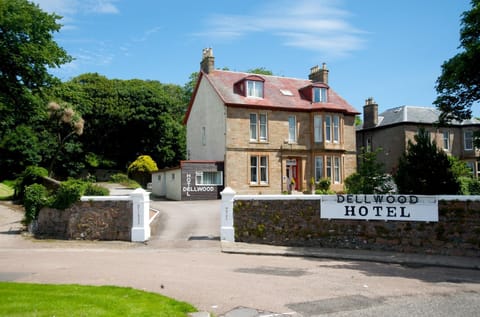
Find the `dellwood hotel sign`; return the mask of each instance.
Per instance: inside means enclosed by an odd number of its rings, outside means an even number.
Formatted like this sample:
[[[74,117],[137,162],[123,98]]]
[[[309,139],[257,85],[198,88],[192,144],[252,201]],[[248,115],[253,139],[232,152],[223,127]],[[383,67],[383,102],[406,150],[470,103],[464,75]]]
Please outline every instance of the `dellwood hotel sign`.
[[[438,202],[435,196],[413,195],[354,195],[348,194],[346,195],[333,195],[323,196],[321,200],[321,218],[332,219],[372,220],[397,221],[415,221],[438,222]]]

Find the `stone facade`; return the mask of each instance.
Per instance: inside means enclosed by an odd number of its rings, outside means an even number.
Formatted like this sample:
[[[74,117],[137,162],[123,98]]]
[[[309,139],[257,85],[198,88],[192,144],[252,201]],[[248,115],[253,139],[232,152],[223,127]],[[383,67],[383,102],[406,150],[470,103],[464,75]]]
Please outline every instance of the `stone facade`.
[[[277,76],[228,71],[215,69],[213,52],[210,48],[203,51],[199,78],[184,119],[187,129],[187,160],[224,161],[224,184],[243,194],[279,194],[291,189],[302,192],[311,190],[311,177],[318,181],[322,178],[331,178],[331,189],[340,192],[344,190],[343,180],[356,171],[356,156],[355,117],[359,112],[338,95],[328,84],[329,71],[325,65],[311,67],[309,80]],[[321,140],[315,138],[319,133],[323,135]],[[321,115],[321,127],[318,127],[318,119]],[[317,167],[320,163],[323,159],[323,166]]]
[[[437,147],[443,150],[446,154],[454,156],[467,163],[472,169],[474,177],[478,177],[480,170],[480,150],[473,147],[469,150],[465,146],[465,132],[480,132],[480,121],[476,119],[466,120],[461,122],[455,121],[447,126],[441,126],[437,123],[439,112],[434,108],[425,107],[405,106],[389,109],[378,115],[378,105],[371,99],[367,99],[364,109],[364,126],[356,131],[356,144],[358,154],[364,147],[372,150],[381,149],[377,156],[377,160],[384,165],[386,173],[394,174],[398,166],[399,159],[406,150],[409,141],[414,142],[414,138],[421,127],[429,133],[431,140],[436,142]]]
[[[36,227],[35,236],[62,239],[101,240],[112,240],[131,241],[132,217],[132,201],[125,200],[123,201],[84,201],[78,202],[66,210],[60,210],[49,208],[44,208],[40,211]]]
[[[226,184],[242,194],[278,194],[288,190],[287,161],[292,159],[296,161],[297,171],[295,190],[303,192],[311,190],[310,178],[315,177],[315,157],[322,157],[326,163],[328,157],[339,157],[341,162],[340,173],[340,178],[338,182],[332,181],[331,189],[339,192],[343,191],[343,180],[348,176],[356,171],[356,143],[354,122],[356,116],[330,112],[296,112],[276,110],[272,111],[238,108],[227,108],[227,140],[225,161],[227,166],[234,166],[234,169],[226,170]],[[314,116],[339,116],[339,142],[315,142],[314,137]],[[250,113],[261,114],[266,114],[268,122],[268,133],[266,142],[254,142],[249,139]],[[251,184],[250,179],[250,158],[252,156],[266,156],[268,160],[268,184]],[[288,116],[295,116],[298,136],[296,143],[288,142]],[[324,162],[324,174],[326,177],[326,167]],[[324,136],[326,128],[324,123],[323,130]]]
[[[240,242],[290,246],[313,246],[331,248],[364,249],[416,253],[480,257],[480,201],[439,201],[439,222],[374,221],[354,220],[329,220],[320,218],[320,203],[319,199],[257,200],[242,200],[234,200],[233,211],[233,225],[235,229],[235,241]]]

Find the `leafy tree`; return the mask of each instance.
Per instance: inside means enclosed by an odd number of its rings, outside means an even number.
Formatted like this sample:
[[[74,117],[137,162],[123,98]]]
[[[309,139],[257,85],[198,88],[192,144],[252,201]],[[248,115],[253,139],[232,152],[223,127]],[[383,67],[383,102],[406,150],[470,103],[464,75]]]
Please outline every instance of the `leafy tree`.
[[[463,13],[461,22],[462,26],[460,33],[460,47],[464,50],[442,64],[442,72],[437,81],[436,88],[438,96],[434,103],[442,112],[440,119],[444,121],[448,121],[452,119],[458,119],[462,120],[471,118],[471,106],[480,100],[480,61],[480,0],[471,0],[472,9]]]
[[[150,155],[162,167],[177,165],[185,156],[185,128],[182,123],[188,102],[184,88],[177,85],[163,84],[157,81],[131,80],[112,80],[98,74],[83,74],[49,91],[50,98],[57,98],[76,105],[85,121],[85,132],[80,138],[85,155],[85,163],[90,167],[93,163],[98,168],[115,168],[124,170],[132,160],[142,154]],[[115,166],[111,166],[110,162],[116,162]],[[95,162],[92,158],[98,158]]]
[[[0,125],[0,139],[12,128],[20,124],[30,122],[30,118],[35,117],[36,110],[40,103],[34,94],[41,91],[42,87],[49,86],[58,81],[48,73],[48,69],[56,67],[73,60],[53,39],[53,33],[60,31],[61,25],[57,23],[60,16],[43,12],[38,6],[26,0],[0,0],[0,118],[2,118]]]
[[[359,167],[357,172],[352,174],[345,179],[345,185],[347,193],[356,194],[384,194],[392,192],[393,189],[391,177],[384,172],[384,164],[377,162],[377,154],[383,150],[379,148],[375,151],[368,151],[363,148],[360,155],[359,153]]]
[[[409,140],[406,153],[400,158],[397,172],[394,177],[399,193],[404,194],[424,194],[428,195],[445,194],[457,194],[460,189],[459,184],[451,168],[451,164],[447,156],[442,149],[437,148],[436,143],[430,140],[429,133],[421,128],[414,138],[415,143]]]
[[[256,67],[258,68],[253,68],[246,71],[247,73],[251,73],[263,75],[273,75],[273,72],[269,70],[264,67]]]

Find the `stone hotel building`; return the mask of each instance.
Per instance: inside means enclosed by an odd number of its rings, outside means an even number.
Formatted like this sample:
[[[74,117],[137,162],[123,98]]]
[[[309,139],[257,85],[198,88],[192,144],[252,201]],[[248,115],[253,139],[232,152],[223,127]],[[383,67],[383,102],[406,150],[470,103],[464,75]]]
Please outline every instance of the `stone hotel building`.
[[[212,49],[204,49],[198,81],[188,108],[184,121],[187,128],[187,160],[197,162],[210,161],[223,163],[223,185],[231,187],[239,194],[278,194],[286,191],[290,188],[296,191],[310,191],[312,179],[330,178],[332,190],[342,191],[344,179],[356,171],[356,157],[355,116],[360,113],[333,90],[328,83],[329,72],[325,65],[313,67],[310,72],[309,79],[301,79],[219,70],[215,69]]]

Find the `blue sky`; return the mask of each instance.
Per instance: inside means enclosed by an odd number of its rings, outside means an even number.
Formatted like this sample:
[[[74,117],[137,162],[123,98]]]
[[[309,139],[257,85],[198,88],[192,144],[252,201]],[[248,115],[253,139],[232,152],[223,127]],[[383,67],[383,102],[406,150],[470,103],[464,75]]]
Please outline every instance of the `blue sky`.
[[[96,72],[111,78],[157,80],[163,83],[185,84],[192,72],[198,71],[203,47],[213,47],[216,68],[228,67],[232,71],[244,71],[258,67],[269,69],[276,75],[298,78],[307,78],[311,67],[325,63],[330,71],[329,85],[361,113],[366,98],[374,97],[381,110],[403,105],[431,106],[436,97],[435,86],[443,62],[458,53],[461,13],[471,8],[469,0],[408,0],[396,1],[374,0],[245,0],[239,1],[203,0],[199,1],[115,0],[34,0],[43,10],[61,15],[63,27],[55,36],[56,41],[76,60],[51,72],[63,80],[88,72]]]

